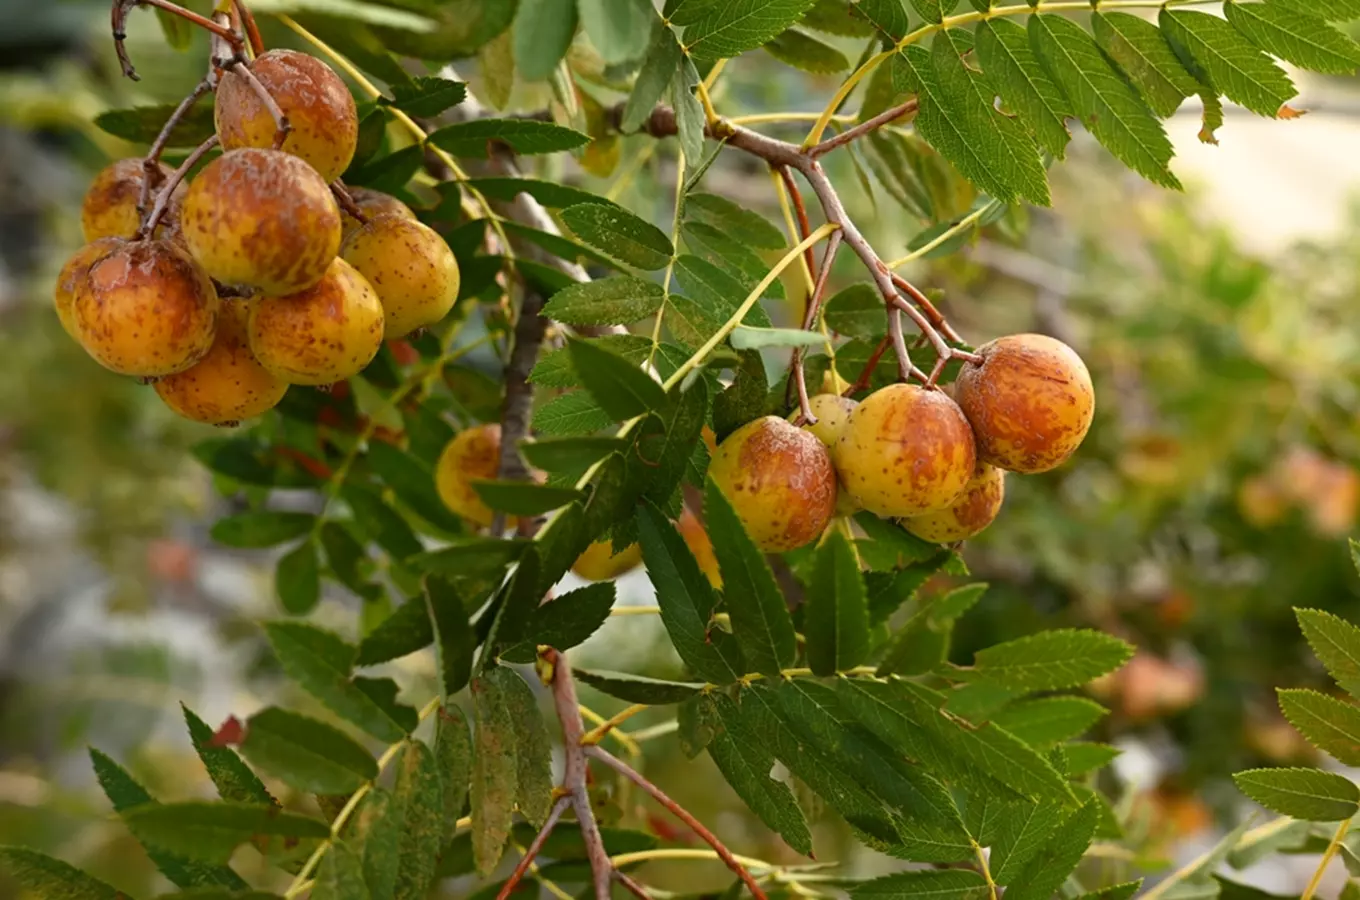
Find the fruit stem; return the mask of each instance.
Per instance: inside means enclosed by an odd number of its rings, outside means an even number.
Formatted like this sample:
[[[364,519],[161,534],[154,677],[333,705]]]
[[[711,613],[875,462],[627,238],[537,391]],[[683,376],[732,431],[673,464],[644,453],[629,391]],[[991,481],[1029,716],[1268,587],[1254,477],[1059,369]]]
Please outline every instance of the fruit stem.
[[[143,162],[143,176],[141,190],[137,208],[142,218],[142,225],[144,228],[149,208],[151,193],[151,182],[159,173],[158,163],[175,127],[202,96],[212,90],[212,82],[206,76],[181,102],[171,114],[162,127]]]
[[[134,237],[134,240],[144,240],[152,237],[159,222],[166,210],[175,190],[183,180],[191,168],[201,160],[203,156],[218,145],[218,137],[214,134],[197,147],[166,180],[149,215]]]
[[[811,294],[802,325],[803,330],[810,330],[819,319],[829,275],[842,239],[842,232],[838,230],[832,234],[828,241],[816,283]],[[796,347],[792,354],[791,378],[797,391],[802,420],[807,424],[816,424],[818,420],[815,414],[811,410],[804,369],[804,347]]]
[[[191,23],[212,33],[230,44],[235,52],[241,52],[244,45],[242,38],[230,28],[167,0],[113,0],[111,11],[111,28],[117,56],[123,75],[135,81],[140,80],[130,60],[125,47],[126,32],[125,27],[128,13],[134,6],[145,5],[155,7],[185,19]]]
[[[236,56],[230,59],[221,61],[221,66],[234,72],[242,77],[265,106],[275,123],[276,128],[273,149],[280,151],[291,129],[291,125],[286,115],[264,85],[253,72],[248,63],[240,54],[239,49]]]
[[[265,53],[265,46],[256,21],[252,13],[248,8],[245,0],[233,0],[233,6],[240,19],[249,42],[249,46],[253,56],[257,57]]]
[[[338,179],[330,185],[331,192],[342,210],[363,225],[368,224],[369,218],[358,205],[342,181]]]

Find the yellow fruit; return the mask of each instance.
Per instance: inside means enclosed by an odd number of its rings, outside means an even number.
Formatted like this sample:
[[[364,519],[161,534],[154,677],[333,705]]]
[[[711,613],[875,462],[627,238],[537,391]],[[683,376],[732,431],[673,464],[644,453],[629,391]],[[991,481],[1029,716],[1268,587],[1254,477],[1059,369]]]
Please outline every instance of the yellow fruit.
[[[988,464],[978,462],[973,476],[958,499],[947,508],[915,517],[900,519],[899,524],[913,535],[935,543],[949,543],[973,537],[989,526],[999,513],[1004,497],[1004,471]]]
[[[603,581],[613,579],[635,568],[642,560],[641,547],[634,543],[616,555],[613,551],[611,541],[605,540],[592,543],[573,564],[572,571],[582,578],[592,581]]]
[[[403,337],[418,328],[436,324],[448,314],[457,299],[460,281],[458,263],[440,234],[420,222],[397,215],[384,215],[370,220],[349,236],[340,254],[372,284],[384,308],[388,339]]]
[[[253,301],[249,324],[249,345],[257,360],[266,369],[289,384],[329,385],[357,374],[369,364],[380,349],[384,335],[383,312],[377,297],[366,280],[345,261],[336,257],[323,278],[310,288],[283,297],[263,297]]]
[[[186,245],[195,258],[219,283],[251,287],[269,296],[287,295],[314,286],[325,274],[338,253],[341,231],[339,210],[328,186],[312,168],[295,156],[274,150],[244,149],[227,152],[205,167],[190,185],[184,201],[180,221]]]
[[[54,305],[60,322],[65,330],[72,338],[79,339],[74,320],[73,304],[77,286],[85,277],[93,264],[125,243],[122,238],[104,237],[95,240],[82,247],[65,263],[58,277],[54,293]]]
[[[490,526],[495,514],[481,499],[472,486],[472,481],[495,479],[499,470],[501,431],[499,424],[485,424],[466,429],[458,434],[446,445],[436,465],[436,488],[441,499],[452,512],[481,527]]]
[[[82,227],[85,240],[91,243],[103,237],[117,237],[129,240],[135,236],[140,224],[139,202],[141,197],[145,161],[139,157],[116,161],[105,168],[94,179],[83,200],[81,214]],[[173,222],[185,194],[185,187],[180,183],[173,192],[171,203],[161,222]],[[159,177],[153,185],[148,205],[154,205],[158,188],[173,171],[163,164],[158,164]]]
[[[976,353],[984,359],[979,365],[965,364],[957,380],[956,396],[975,433],[979,457],[984,461],[1017,473],[1040,473],[1058,467],[1072,455],[1084,439],[1094,417],[1094,390],[1087,367],[1073,349],[1050,337],[1032,334],[1006,336],[979,347]]]
[[[369,220],[384,215],[396,215],[404,218],[415,219],[415,213],[402,201],[388,194],[373,189],[358,187],[349,187],[348,191],[353,202]],[[342,209],[342,224],[343,238],[347,239],[362,224]]]
[[[828,447],[833,447],[848,422],[850,414],[858,405],[857,401],[831,393],[821,393],[810,398],[809,406],[817,419],[816,424],[804,424],[804,428],[813,434]]]
[[[265,370],[250,351],[248,340],[248,322],[252,300],[230,300],[222,304],[215,340],[207,355],[189,369],[157,381],[155,391],[171,410],[188,419],[212,425],[233,424],[260,415],[278,404],[288,389],[288,384]]]
[[[700,568],[714,588],[721,589],[722,580],[712,542],[701,522],[689,509],[685,507],[677,523],[679,532],[698,563]]]
[[[358,135],[358,117],[354,98],[340,77],[325,63],[303,52],[276,48],[249,63],[250,70],[275,101],[288,120],[290,130],[281,148],[309,163],[327,184],[342,175],[354,157]],[[245,77],[234,70],[223,73],[216,95],[215,120],[223,149],[273,148],[277,131],[276,121]]]
[[[166,240],[127,243],[95,262],[76,286],[72,316],[79,341],[95,360],[113,372],[140,377],[160,377],[185,370],[204,357],[213,343],[220,301],[210,279],[183,250]]]
[[[914,516],[951,506],[973,475],[976,459],[972,430],[958,406],[942,392],[905,384],[894,384],[869,395],[853,412],[833,451],[842,485],[862,508],[881,516]]]
[[[708,472],[731,503],[753,541],[765,552],[782,552],[800,547],[817,537],[832,517],[837,501],[837,478],[827,449],[815,436],[774,415],[752,421],[733,432],[717,447]]]

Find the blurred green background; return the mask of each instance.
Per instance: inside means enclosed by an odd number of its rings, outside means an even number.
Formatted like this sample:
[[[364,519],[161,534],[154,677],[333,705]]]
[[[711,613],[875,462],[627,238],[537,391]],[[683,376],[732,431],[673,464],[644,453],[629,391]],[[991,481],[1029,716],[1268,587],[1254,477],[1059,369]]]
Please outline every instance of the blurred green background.
[[[1257,122],[1230,115],[1217,147],[1198,146],[1193,109],[1172,122],[1187,194],[1164,193],[1110,163],[1088,140],[1073,145],[1073,160],[1054,169],[1054,209],[1012,215],[958,252],[915,265],[912,279],[944,293],[943,308],[972,342],[1030,329],[1056,334],[1080,350],[1097,380],[1097,421],[1077,460],[1048,476],[1010,479],[1004,514],[965,554],[992,591],[960,627],[953,655],[966,661],[974,648],[1053,625],[1092,625],[1126,637],[1141,649],[1134,663],[1093,690],[1113,712],[1092,736],[1127,749],[1110,783],[1132,823],[1131,840],[1150,856],[1185,858],[1246,810],[1227,774],[1253,765],[1316,761],[1275,709],[1275,685],[1329,687],[1298,635],[1290,607],[1315,606],[1360,621],[1360,588],[1346,548],[1360,505],[1360,206],[1348,202],[1360,182],[1360,90],[1348,80],[1301,80],[1308,116],[1298,122]],[[89,178],[109,160],[138,152],[90,124],[103,109],[179,100],[202,74],[203,38],[186,54],[169,49],[151,13],[134,13],[128,47],[144,79],[135,85],[117,76],[105,2],[0,3],[0,496],[0,841],[36,845],[139,892],[157,884],[141,849],[112,818],[91,774],[84,747],[92,743],[125,762],[161,796],[188,797],[207,790],[182,731],[181,700],[212,722],[251,711],[283,689],[252,620],[275,613],[268,557],[213,548],[206,530],[227,505],[187,450],[214,431],[177,421],[148,389],[103,371],[64,335],[50,306],[54,275],[79,242],[79,202]],[[780,852],[705,765],[684,760],[671,738],[648,744],[648,772],[745,849],[775,860]],[[545,174],[607,191],[638,212],[668,223],[675,150],[634,137],[622,142],[617,170],[592,174],[556,160]],[[816,109],[837,85],[751,54],[729,65],[716,101],[726,115]],[[881,187],[836,158],[832,172],[873,243],[896,256],[920,227]],[[579,652],[618,669],[666,675],[658,623],[633,616],[612,622]],[[746,158],[723,156],[705,184],[781,221],[770,183]],[[323,606],[322,619],[352,631],[355,601],[338,593]],[[429,684],[431,661],[418,656],[393,667],[404,685]],[[646,578],[632,574],[620,591],[646,603]],[[1261,872],[1261,884],[1288,890],[1292,873]],[[614,701],[585,697],[607,715]]]

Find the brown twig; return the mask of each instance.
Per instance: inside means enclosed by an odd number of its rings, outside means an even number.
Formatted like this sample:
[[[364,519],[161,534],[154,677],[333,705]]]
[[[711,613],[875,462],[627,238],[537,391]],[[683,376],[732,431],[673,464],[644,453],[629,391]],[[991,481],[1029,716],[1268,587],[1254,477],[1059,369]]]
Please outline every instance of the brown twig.
[[[800,233],[800,239],[806,239],[811,232],[811,228],[802,194],[788,167],[780,166],[777,170],[785,186],[795,212]],[[815,255],[813,247],[809,246],[804,252],[804,260],[809,273],[817,271]],[[807,303],[811,305],[813,299],[809,296]]]
[[[807,307],[802,325],[803,330],[807,331],[812,329],[818,319],[824,300],[825,290],[834,261],[842,239],[841,230],[836,230],[829,238],[814,288]],[[797,392],[800,408],[800,421],[794,424],[814,424],[818,421],[810,406],[804,369],[804,347],[796,347],[793,351],[790,377]]]
[[[623,872],[616,869],[614,871],[614,878],[626,889],[641,900],[652,900],[651,896],[642,885]]]
[[[145,222],[139,229],[134,239],[141,240],[154,235],[155,230],[166,209],[175,190],[190,170],[204,155],[217,146],[219,138],[213,134],[196,148],[168,178],[157,196],[156,202]]]
[[[903,276],[894,272],[892,278],[894,285],[918,305],[934,327],[955,343],[966,343],[947,321],[943,315],[926,294],[918,289]]]
[[[286,115],[263,84],[253,72],[245,59],[239,55],[240,50],[235,48],[237,55],[229,59],[216,61],[222,68],[230,70],[243,77],[252,90],[259,98],[274,120],[276,129],[273,149],[280,150],[292,128]]]
[[[842,392],[842,396],[849,397],[866,389],[871,385],[873,372],[891,344],[891,336],[885,336],[870,356],[856,381]]]
[[[505,900],[511,895],[533,863],[564,812],[571,803],[570,797],[563,796],[557,800],[540,830],[526,850],[513,872],[496,895],[496,900]]]
[[[917,111],[918,107],[918,98],[912,98],[809,148],[806,153],[814,159],[824,154],[847,144],[900,118]]]
[[[660,804],[688,826],[713,849],[718,857],[745,883],[754,900],[768,900],[766,894],[747,869],[739,862],[722,842],[695,817],[648,779],[621,760],[599,747],[595,746],[587,749],[587,754],[608,765],[640,787]]]
[[[249,42],[250,48],[254,56],[258,57],[265,52],[265,46],[253,14],[246,5],[245,0],[233,0],[234,9],[241,22]]]
[[[346,213],[363,225],[368,223],[369,218],[358,205],[342,181],[338,179],[330,185],[331,191],[341,209]]]
[[[164,124],[143,162],[143,180],[137,209],[140,215],[144,219],[148,211],[152,187],[151,180],[159,176],[159,161],[175,127],[202,96],[212,90],[212,81],[206,77],[186,96],[172,113]]]
[[[126,51],[126,18],[132,8],[141,5],[152,6],[181,17],[195,25],[206,30],[228,42],[235,52],[240,52],[244,45],[242,38],[229,27],[205,17],[167,0],[113,0],[111,11],[111,28],[117,56],[123,75],[133,80],[140,80]]]

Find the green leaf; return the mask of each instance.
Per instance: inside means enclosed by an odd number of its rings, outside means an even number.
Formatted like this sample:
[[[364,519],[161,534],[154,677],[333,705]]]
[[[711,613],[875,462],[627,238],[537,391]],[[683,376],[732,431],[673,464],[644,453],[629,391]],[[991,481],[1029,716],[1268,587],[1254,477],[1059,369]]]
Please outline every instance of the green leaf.
[[[1301,689],[1278,690],[1280,706],[1285,716],[1311,744],[1334,757],[1344,765],[1353,766],[1360,764],[1360,709],[1352,704],[1314,691]]]
[[[1338,821],[1352,817],[1360,808],[1360,787],[1342,775],[1309,768],[1273,768],[1250,770],[1234,774],[1233,778],[1239,789],[1266,808],[1291,818],[1320,822]]]
[[[711,59],[736,56],[761,46],[799,20],[813,4],[814,0],[731,0],[707,8],[693,23],[686,26],[684,36],[686,50],[698,58]]]
[[[151,144],[156,138],[178,104],[166,104],[155,106],[143,106],[105,111],[96,116],[93,121],[96,127],[116,137],[138,144]],[[195,105],[177,124],[170,134],[168,147],[194,147],[215,134],[213,103],[205,98]]]
[[[606,65],[616,65],[639,59],[646,51],[650,25],[655,17],[651,4],[643,0],[578,0],[582,27]]]
[[[400,561],[422,552],[423,546],[405,519],[374,489],[352,482],[343,485],[341,494],[363,533],[387,552],[394,561]]]
[[[409,453],[385,441],[369,441],[365,458],[371,468],[392,490],[400,501],[424,520],[432,525],[457,534],[463,530],[461,520],[444,506],[435,488],[433,471],[428,464]]]
[[[777,250],[788,246],[782,231],[758,213],[746,208],[723,196],[701,192],[691,194],[686,197],[684,210],[687,219],[707,224],[726,235],[728,239],[763,250]]]
[[[661,286],[655,282],[632,276],[615,276],[607,278],[575,284],[560,291],[544,306],[543,315],[551,319],[571,325],[594,325],[629,324],[654,315],[662,306],[666,295]]]
[[[722,270],[743,285],[749,293],[761,281],[770,268],[757,252],[746,244],[733,241],[729,235],[703,222],[689,220],[683,224],[681,233],[689,250],[701,258]],[[781,281],[775,280],[764,289],[764,297],[783,299],[787,296]]]
[[[581,492],[575,489],[515,480],[472,480],[471,485],[482,501],[492,509],[518,516],[537,516],[565,505],[582,496]]]
[[[284,612],[294,615],[305,615],[315,608],[320,598],[320,573],[316,545],[307,539],[282,556],[277,563],[275,574],[275,588]]]
[[[639,536],[645,564],[656,591],[662,621],[680,657],[697,676],[711,683],[728,684],[737,680],[746,672],[741,651],[730,634],[710,627],[717,596],[681,536],[660,510],[650,503],[644,503],[638,510]]]
[[[236,890],[246,889],[247,885],[229,866],[208,866],[161,852],[154,848],[147,848],[149,856],[158,869],[175,885],[182,888],[219,885]],[[116,762],[98,750],[90,747],[89,752],[97,779],[116,812],[121,814],[130,809],[157,803],[140,783]]]
[[[563,222],[583,242],[612,258],[644,270],[659,270],[665,268],[674,254],[674,249],[668,237],[654,225],[615,205],[592,203],[584,203],[565,208],[561,214]]]
[[[608,695],[632,703],[642,703],[650,705],[666,705],[682,703],[697,694],[704,687],[703,683],[667,681],[643,676],[611,671],[574,669],[573,673],[578,680]]]
[[[850,5],[849,0],[817,0],[800,21],[804,27],[824,33],[848,37],[869,37],[875,32],[872,25],[852,13],[852,9],[859,9]]]
[[[233,750],[227,747],[213,745],[214,731],[189,708],[181,704],[194,749],[221,797],[225,800],[249,803],[277,803],[266,787]]]
[[[495,177],[470,178],[464,184],[491,199],[512,201],[521,193],[528,194],[548,208],[561,209],[583,203],[606,204],[612,202],[601,196],[569,185],[529,178]]]
[[[520,75],[527,81],[544,81],[551,77],[564,57],[577,28],[577,4],[560,0],[520,0],[514,26],[514,56]]]
[[[797,329],[765,328],[739,325],[730,333],[730,343],[735,350],[761,349],[771,347],[806,347],[822,345],[826,342],[825,336],[818,332]]]
[[[66,863],[41,853],[24,848],[0,846],[0,867],[24,889],[32,892],[42,900],[133,900],[130,896]]]
[[[1230,100],[1262,116],[1276,118],[1287,101],[1295,95],[1296,89],[1287,75],[1264,53],[1255,47],[1225,20],[1209,14],[1162,8],[1158,21],[1169,40],[1182,48],[1201,67],[1214,87]]]
[[[409,564],[421,571],[433,574],[443,574],[452,577],[470,577],[492,573],[505,567],[519,558],[527,545],[524,541],[478,538],[464,540],[444,548],[424,553],[410,559]]]
[[[777,677],[781,670],[792,666],[797,650],[796,634],[785,600],[763,555],[749,536],[735,510],[711,477],[707,482],[705,497],[706,522],[722,576],[725,598],[734,636],[750,671]]]
[[[1304,635],[1314,652],[1332,677],[1352,697],[1360,700],[1360,628],[1330,613],[1320,610],[1295,608],[1295,614]]]
[[[789,65],[814,74],[828,74],[846,70],[850,67],[850,62],[838,49],[796,28],[790,28],[764,44],[763,49],[776,59]]]
[[[775,759],[767,742],[749,728],[736,704],[724,694],[708,694],[700,700],[702,713],[712,728],[712,736],[707,745],[707,750],[725,779],[766,826],[780,835],[791,848],[806,856],[812,856],[812,842],[807,822],[788,785],[771,777]]]
[[[957,4],[957,0],[911,0],[912,6],[930,23],[939,25],[947,14],[951,13]]]
[[[616,421],[610,414],[604,411],[596,400],[588,391],[579,390],[554,398],[539,408],[532,421],[532,429],[539,434],[564,436],[592,434],[608,427]]]
[[[625,420],[647,412],[665,412],[669,407],[670,401],[660,383],[633,363],[596,345],[573,338],[569,344],[573,365],[590,393],[604,410],[616,420]]]
[[[381,740],[395,742],[405,736],[406,730],[356,685],[350,678],[357,650],[332,632],[298,622],[276,621],[265,623],[264,627],[271,646],[288,676],[324,703],[333,712]]]
[[[474,746],[470,793],[474,858],[478,872],[485,876],[493,870],[499,861],[511,827],[518,781],[517,766],[516,730],[501,680],[488,675],[475,677],[470,684],[474,713]]]
[[[329,826],[320,820],[282,811],[270,804],[249,804],[221,801],[189,801],[138,807],[127,812],[124,817],[130,830],[145,843],[182,856],[217,864],[226,864],[238,845],[253,840],[257,846],[290,845],[298,839],[326,839],[330,834]]]
[[[522,443],[520,447],[521,454],[530,465],[552,472],[580,472],[612,453],[624,450],[629,445],[626,440],[613,437],[587,437],[552,438]]]
[[[541,357],[530,375],[530,381],[539,386],[568,388],[581,386],[581,380],[572,363],[569,350],[565,347],[548,352]],[[611,334],[596,338],[583,339],[600,346],[640,367],[651,354],[652,343],[650,337],[631,334]]]
[[[1274,4],[1307,14],[1319,17],[1327,21],[1339,21],[1344,22],[1360,19],[1360,0],[1271,0]]]
[[[1153,182],[1167,187],[1179,189],[1180,183],[1167,167],[1174,150],[1161,125],[1126,81],[1115,71],[1093,39],[1077,24],[1058,15],[1033,15],[1029,21],[1029,37],[1035,55],[1069,100],[1072,109],[1096,139],[1116,157]]]
[[[817,550],[804,613],[804,631],[807,636],[807,659],[814,674],[826,676],[851,669],[864,661],[869,651],[869,631],[867,597],[864,580],[852,547],[841,531],[832,528]]]
[[[438,575],[425,578],[425,603],[426,621],[437,644],[444,696],[449,697],[460,692],[470,679],[476,640],[463,599],[451,581]]]
[[[352,28],[354,22],[365,23],[416,35],[430,31],[434,24],[429,18],[402,10],[356,0],[255,0],[250,7],[257,13],[316,13],[348,21],[347,26]],[[386,73],[375,73],[387,79]]]
[[[647,120],[673,80],[681,72],[682,50],[673,30],[658,20],[653,28],[651,43],[643,65],[636,78],[633,89],[624,108],[619,129],[627,134],[637,131]]]
[[[746,286],[722,269],[697,256],[686,254],[676,258],[675,273],[694,301],[702,306],[706,318],[714,324],[713,330],[736,312],[745,296],[750,292],[752,286]],[[745,324],[758,327],[771,327],[772,323],[767,313],[759,306],[755,306],[746,315]],[[681,298],[672,295],[672,305]]]
[[[369,632],[359,644],[355,660],[355,666],[372,666],[408,655],[429,646],[434,641],[434,633],[427,610],[421,598],[414,598],[397,607],[392,613]]]
[[[992,90],[983,90],[981,76],[965,68],[961,55],[972,48],[957,31],[948,30],[938,34],[930,52],[919,45],[911,45],[894,57],[893,82],[899,89],[918,93],[920,106],[915,122],[916,132],[956,166],[963,175],[987,193],[1008,203],[1023,198],[1044,206],[1050,202],[1045,172],[1035,144],[1019,123],[999,113],[993,105]]]
[[[254,766],[276,776],[298,790],[321,794],[343,794],[354,790],[377,776],[376,763],[369,753],[346,734],[329,725],[302,715],[275,707],[268,707],[250,718],[241,751]]]
[[[1200,86],[1163,37],[1156,25],[1135,15],[1120,12],[1098,13],[1092,15],[1093,32],[1099,45],[1130,79],[1153,111],[1162,118],[1172,116],[1186,98],[1198,92]]]
[[[853,7],[854,14],[868,20],[885,37],[895,42],[899,41],[909,32],[910,22],[902,0],[859,0]]]
[[[1107,714],[1107,710],[1096,702],[1082,697],[1045,697],[1025,701],[1008,707],[991,717],[994,723],[1032,746],[1043,749],[1082,734]]]
[[[972,871],[960,869],[933,871],[915,871],[886,876],[853,886],[849,891],[852,900],[986,900],[991,891],[981,875]]]
[[[535,611],[528,629],[528,640],[502,653],[502,658],[512,662],[530,663],[535,660],[537,645],[548,645],[562,652],[583,643],[597,631],[608,618],[615,601],[615,585],[611,582],[601,582],[570,591],[540,605]]]
[[[468,797],[473,759],[473,746],[466,715],[460,707],[451,704],[441,707],[437,714],[436,733],[434,752],[436,767],[441,779],[442,816],[441,833],[446,839],[453,834]]]
[[[1099,890],[1085,893],[1079,896],[1076,900],[1130,900],[1139,890],[1144,882],[1141,878],[1135,881],[1126,882]]]
[[[1030,859],[1018,875],[1010,881],[1006,893],[1008,900],[1048,900],[1075,869],[1092,841],[1099,818],[1099,808],[1095,802],[1088,802],[1067,814],[1064,820],[1046,835],[1042,846]]]
[[[765,412],[768,400],[769,390],[764,362],[760,354],[755,351],[741,352],[741,361],[732,384],[719,393],[713,403],[713,426],[717,440],[721,441],[740,426],[759,417]]]
[[[548,816],[553,800],[552,743],[534,694],[522,677],[511,668],[497,667],[488,672],[487,678],[498,682],[498,686],[515,730],[516,764],[516,798],[520,813],[533,824],[541,826]]]
[[[443,845],[443,806],[441,777],[432,753],[423,742],[414,739],[404,748],[396,768],[396,781],[392,795],[394,802],[403,811],[394,900],[421,900],[427,895]]]
[[[380,98],[379,103],[393,106],[414,117],[423,118],[432,118],[463,102],[466,97],[467,87],[465,83],[437,76],[423,76],[414,78],[408,83],[396,83],[392,85],[393,99]]]
[[[987,809],[996,832],[992,835],[982,834],[980,838],[991,843],[990,867],[995,880],[1004,885],[1019,881],[1026,866],[1040,850],[1063,819],[1062,807],[1055,803],[1004,802],[998,803],[989,799]]]
[[[225,545],[238,548],[268,548],[311,532],[315,522],[315,516],[309,513],[282,511],[251,511],[220,519],[213,526],[210,533],[213,539]]]
[[[361,856],[345,841],[338,841],[333,843],[317,869],[316,881],[311,893],[313,900],[371,900],[371,895],[365,883]]]
[[[823,314],[827,325],[835,332],[842,335],[877,340],[887,333],[887,317],[883,300],[873,285],[866,283],[856,283],[838,292],[826,301]]]
[[[485,648],[478,662],[478,673],[484,671],[490,663],[493,653],[506,646],[512,646],[525,638],[529,623],[542,599],[543,593],[539,588],[540,559],[536,548],[530,544],[524,552],[514,573],[509,580],[501,589],[495,601],[495,614],[485,641]]]
[[[1074,777],[1102,768],[1118,757],[1122,751],[1118,748],[1103,743],[1077,741],[1063,745],[1068,760],[1068,774]]]
[[[455,155],[485,159],[488,155],[488,144],[495,142],[506,144],[516,153],[522,155],[551,153],[575,149],[588,143],[589,136],[564,126],[527,119],[477,119],[446,126],[432,133],[428,139],[430,143]]]
[[[1132,656],[1133,648],[1122,640],[1094,630],[1060,629],[1045,632],[986,648],[976,653],[972,672],[977,677],[1023,691],[1054,690],[1079,686],[1119,668]]]
[[[194,25],[185,19],[164,9],[157,8],[155,11],[164,36],[168,45],[173,49],[179,51],[185,51],[192,46],[195,33]]]
[[[668,92],[676,118],[678,136],[681,149],[692,171],[704,168],[704,140],[706,132],[705,112],[695,92],[700,80],[695,63],[686,54],[681,61],[681,65],[672,80]]]
[[[356,844],[362,851],[364,879],[374,900],[391,900],[394,894],[400,859],[402,808],[390,792],[375,786],[363,799],[354,820],[352,830]]]

